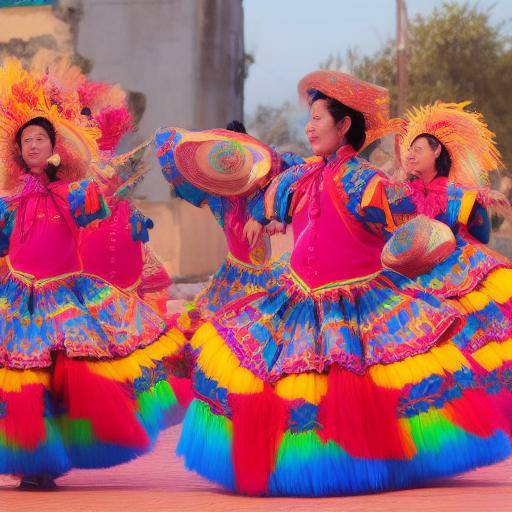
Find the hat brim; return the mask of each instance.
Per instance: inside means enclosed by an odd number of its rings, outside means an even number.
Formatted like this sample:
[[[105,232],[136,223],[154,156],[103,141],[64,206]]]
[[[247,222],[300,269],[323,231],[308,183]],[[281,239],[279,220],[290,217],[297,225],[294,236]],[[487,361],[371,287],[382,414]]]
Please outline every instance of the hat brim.
[[[260,186],[269,175],[275,160],[275,154],[270,147],[248,135],[219,129],[199,131],[190,131],[173,127],[162,129],[157,136],[157,143],[160,151],[166,151],[170,153],[169,161],[184,178],[199,189],[211,194],[225,196],[243,195],[250,193]],[[164,132],[167,136],[162,140],[161,136]]]

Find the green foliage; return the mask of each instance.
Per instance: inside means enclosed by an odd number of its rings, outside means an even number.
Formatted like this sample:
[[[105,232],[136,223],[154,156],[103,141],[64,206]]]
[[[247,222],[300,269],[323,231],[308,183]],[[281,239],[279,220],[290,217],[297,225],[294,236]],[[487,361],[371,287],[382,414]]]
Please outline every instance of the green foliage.
[[[452,102],[473,101],[472,108],[482,112],[491,129],[495,132],[507,168],[512,170],[512,110],[509,99],[512,76],[512,52],[510,39],[504,31],[505,23],[493,24],[490,19],[491,9],[484,10],[474,3],[445,2],[440,8],[436,8],[427,16],[418,15],[409,22],[408,58],[408,106],[429,104],[437,100]],[[390,40],[384,47],[372,56],[360,56],[355,49],[349,49],[343,62],[344,68],[363,79],[387,87],[390,91],[392,112],[396,114],[397,102],[397,73],[395,40]],[[338,57],[329,57],[324,64],[327,68],[343,61]]]

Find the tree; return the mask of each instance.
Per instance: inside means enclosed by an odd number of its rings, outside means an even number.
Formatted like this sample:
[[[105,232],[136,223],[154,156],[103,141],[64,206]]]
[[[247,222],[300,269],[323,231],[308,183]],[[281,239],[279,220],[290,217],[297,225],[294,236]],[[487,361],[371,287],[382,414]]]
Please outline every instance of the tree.
[[[477,4],[445,2],[440,8],[435,8],[429,16],[418,15],[409,23],[408,71],[409,79],[408,102],[410,106],[428,104],[438,100],[459,102],[472,99],[474,109],[482,112],[491,129],[495,132],[507,168],[512,170],[512,111],[509,100],[510,82],[512,75],[512,51],[509,38],[504,33],[505,23],[493,25],[490,19],[491,9],[482,10]],[[329,57],[324,63],[325,67],[337,61],[344,64],[344,68],[363,79],[386,87],[390,91],[392,112],[396,113],[397,93],[396,44],[391,39],[384,47],[372,56],[360,56],[355,49],[348,49],[345,59]]]
[[[276,148],[280,151],[292,151],[302,155],[308,155],[310,152],[306,143],[303,130],[303,123],[300,118],[302,114],[298,107],[288,102],[286,102],[278,106],[267,106],[259,105],[256,110],[255,114],[249,118],[247,127],[250,133],[260,140]]]

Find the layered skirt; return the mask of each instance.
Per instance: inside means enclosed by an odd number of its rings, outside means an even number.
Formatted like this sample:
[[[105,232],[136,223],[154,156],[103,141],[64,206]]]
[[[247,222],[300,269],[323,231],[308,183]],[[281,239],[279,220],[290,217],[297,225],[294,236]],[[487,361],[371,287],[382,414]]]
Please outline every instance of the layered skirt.
[[[196,359],[193,381],[195,397],[186,415],[178,450],[187,467],[232,491],[252,495],[326,496],[371,492],[408,487],[436,478],[458,473],[505,459],[511,453],[510,430],[510,378],[493,379],[488,367],[470,351],[470,338],[464,334],[461,310],[423,291],[407,279],[388,270],[350,282],[330,283],[318,289],[309,289],[292,270],[281,275],[279,286],[270,293],[260,292],[232,302],[197,330],[191,342]]]
[[[49,475],[55,477],[72,468],[94,468],[107,467],[128,461],[150,450],[160,430],[181,420],[185,406],[190,399],[190,368],[184,347],[185,339],[177,329],[168,327],[153,310],[134,295],[127,294],[96,276],[78,273],[41,280],[13,271],[2,259],[0,270],[0,472],[21,475]]]
[[[230,302],[247,296],[259,291],[274,290],[278,285],[280,276],[286,268],[286,264],[289,259],[289,254],[285,254],[275,261],[267,265],[252,265],[239,260],[229,253],[219,268],[211,278],[207,286],[197,296],[192,303],[186,306],[185,310],[178,320],[178,324],[182,331],[190,338],[200,325],[215,315],[217,311]]]

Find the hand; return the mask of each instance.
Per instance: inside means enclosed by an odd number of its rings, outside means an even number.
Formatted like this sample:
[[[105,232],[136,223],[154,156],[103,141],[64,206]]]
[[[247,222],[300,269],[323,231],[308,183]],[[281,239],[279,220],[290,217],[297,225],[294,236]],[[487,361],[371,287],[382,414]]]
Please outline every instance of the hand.
[[[261,236],[263,229],[263,225],[251,217],[246,223],[243,229],[243,237],[248,241],[251,248],[254,247]]]
[[[273,236],[277,234],[285,234],[286,232],[287,224],[276,221],[272,221],[266,226],[265,227],[265,231],[269,236]]]

